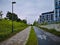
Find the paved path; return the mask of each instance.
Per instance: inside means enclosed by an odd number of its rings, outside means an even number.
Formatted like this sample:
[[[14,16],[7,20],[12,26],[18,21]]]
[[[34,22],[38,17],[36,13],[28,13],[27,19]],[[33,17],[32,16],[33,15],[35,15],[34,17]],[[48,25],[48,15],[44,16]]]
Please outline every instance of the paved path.
[[[40,28],[36,27],[34,27],[34,29],[36,33],[38,40],[38,45],[60,45],[60,38],[56,39],[58,38],[55,36],[52,35],[54,34],[46,33],[46,32],[41,30]]]
[[[29,27],[24,30],[18,33],[14,36],[7,40],[0,43],[0,45],[25,45],[26,42],[28,38],[30,31],[31,27]]]

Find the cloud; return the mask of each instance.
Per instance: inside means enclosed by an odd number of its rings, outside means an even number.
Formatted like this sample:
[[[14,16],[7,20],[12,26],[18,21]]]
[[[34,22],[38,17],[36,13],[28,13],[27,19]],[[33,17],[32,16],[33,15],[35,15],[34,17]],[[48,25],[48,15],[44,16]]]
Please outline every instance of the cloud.
[[[54,9],[54,1],[52,0],[14,0],[12,1],[16,1],[16,4],[14,6],[14,13],[18,14],[18,17],[22,19],[26,19],[26,16],[29,24],[29,22],[32,23],[35,21],[33,20],[38,20],[38,18],[41,13],[50,11]],[[11,12],[11,7],[12,5],[11,4],[12,0],[4,0],[0,0],[0,10],[2,10],[4,14],[5,17],[8,10],[9,11]]]

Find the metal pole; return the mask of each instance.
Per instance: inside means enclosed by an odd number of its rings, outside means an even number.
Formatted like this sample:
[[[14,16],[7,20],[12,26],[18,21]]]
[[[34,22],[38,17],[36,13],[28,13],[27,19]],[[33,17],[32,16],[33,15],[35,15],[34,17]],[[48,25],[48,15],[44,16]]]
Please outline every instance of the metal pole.
[[[13,28],[13,4],[17,3],[16,2],[12,2],[12,33],[14,31]]]
[[[13,1],[12,3],[12,33],[13,31]]]

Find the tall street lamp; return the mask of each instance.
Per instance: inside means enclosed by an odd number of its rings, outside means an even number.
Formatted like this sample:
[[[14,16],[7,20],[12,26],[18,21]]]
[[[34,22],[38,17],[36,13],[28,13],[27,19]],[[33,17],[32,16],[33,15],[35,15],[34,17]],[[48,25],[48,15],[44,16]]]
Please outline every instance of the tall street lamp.
[[[12,2],[12,33],[13,31],[13,4],[17,3],[16,2]]]

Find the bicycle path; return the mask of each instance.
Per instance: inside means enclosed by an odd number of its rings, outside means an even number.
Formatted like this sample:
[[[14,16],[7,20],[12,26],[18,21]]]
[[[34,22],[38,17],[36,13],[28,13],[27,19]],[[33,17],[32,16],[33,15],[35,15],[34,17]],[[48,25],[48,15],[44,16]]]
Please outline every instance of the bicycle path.
[[[25,45],[25,44],[28,39],[31,27],[30,25],[29,27],[20,32],[8,39],[2,42],[0,42],[0,45]]]

